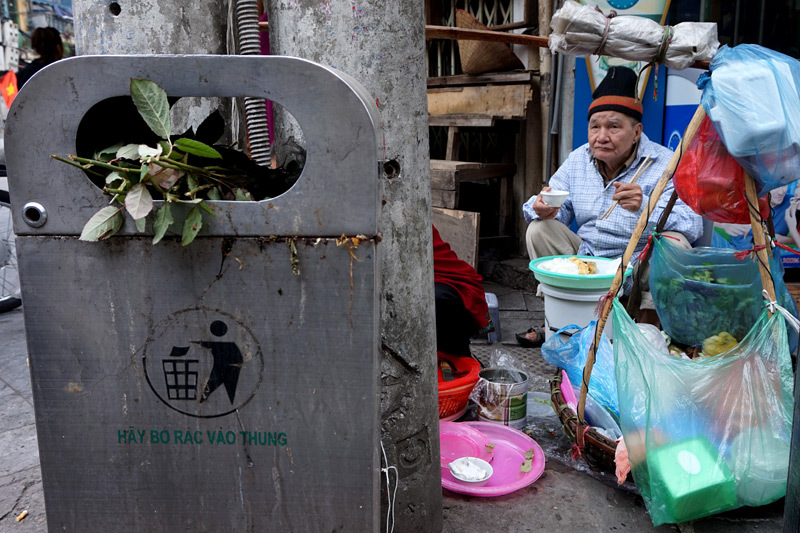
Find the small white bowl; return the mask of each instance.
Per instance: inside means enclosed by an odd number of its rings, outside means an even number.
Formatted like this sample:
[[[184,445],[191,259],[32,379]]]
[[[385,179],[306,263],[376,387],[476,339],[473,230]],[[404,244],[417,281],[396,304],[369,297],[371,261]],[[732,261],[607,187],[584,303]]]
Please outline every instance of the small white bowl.
[[[569,191],[554,190],[549,191],[543,191],[540,193],[545,203],[552,207],[560,207],[569,196]]]
[[[451,473],[455,479],[463,483],[476,487],[484,485],[489,480],[493,473],[493,467],[486,461],[476,457],[462,457],[448,464]],[[459,467],[464,467],[470,465],[477,467],[485,472],[485,476],[480,479],[468,479],[462,476],[459,471]]]

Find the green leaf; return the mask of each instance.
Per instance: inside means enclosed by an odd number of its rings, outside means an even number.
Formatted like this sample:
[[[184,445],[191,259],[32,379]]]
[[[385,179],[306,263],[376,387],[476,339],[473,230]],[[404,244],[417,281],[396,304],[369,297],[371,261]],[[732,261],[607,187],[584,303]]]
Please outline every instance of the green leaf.
[[[167,169],[155,163],[151,163],[148,167],[148,174],[150,179],[156,183],[160,187],[165,190],[168,190],[173,187],[178,180],[183,174],[183,172],[173,169]]]
[[[187,182],[187,186],[190,192],[191,191],[192,191],[198,187],[198,183],[196,179],[193,175],[189,174],[186,176]]]
[[[164,236],[174,220],[171,214],[169,204],[165,202],[156,214],[153,226],[154,234],[153,244],[157,244]]]
[[[114,145],[101,150],[95,153],[93,159],[102,160],[107,160],[107,158],[111,158],[115,157],[118,150],[123,146],[121,142]]]
[[[197,235],[202,227],[202,215],[199,206],[196,206],[190,209],[184,222],[182,236],[182,246],[185,246],[191,243]]]
[[[169,105],[166,92],[157,84],[150,80],[132,78],[130,84],[130,90],[133,101],[136,106],[139,113],[152,131],[162,139],[168,140],[171,134],[171,127]]]
[[[162,149],[160,145],[156,148],[150,147],[146,145],[142,144],[138,146],[138,153],[141,158],[152,157],[156,157],[162,154]]]
[[[532,448],[525,452],[525,459],[529,460],[533,459],[534,455],[534,451]]]
[[[205,202],[201,202],[197,205],[207,212],[216,218],[216,214],[212,208]]]
[[[113,171],[106,177],[105,182],[108,186],[112,184],[116,181],[121,180],[119,181],[124,181],[124,178],[118,173],[119,172]]]
[[[141,233],[145,231],[146,227],[146,218],[141,218],[139,219],[135,219],[134,222],[137,229],[137,231]]]
[[[212,200],[221,200],[222,197],[218,187],[214,187],[209,190],[207,195],[207,199]]]
[[[86,224],[83,229],[79,239],[85,241],[96,241],[108,238],[118,232],[123,223],[123,219],[120,208],[108,206],[103,208],[92,216]]]
[[[116,155],[117,158],[121,158],[133,160],[139,160],[139,144],[128,144],[121,147],[117,150]]]
[[[520,468],[521,472],[530,472],[532,468],[532,462],[534,455],[534,451],[531,447],[525,454],[525,460],[522,464]]]
[[[125,197],[125,208],[134,220],[140,219],[146,216],[152,211],[153,201],[150,193],[142,183],[138,183],[132,187]]]
[[[243,189],[239,188],[238,187],[235,191],[235,201],[252,201],[252,197],[249,192]]]
[[[186,138],[178,138],[173,145],[184,152],[201,157],[213,159],[221,159],[222,157],[218,151],[202,142]]]

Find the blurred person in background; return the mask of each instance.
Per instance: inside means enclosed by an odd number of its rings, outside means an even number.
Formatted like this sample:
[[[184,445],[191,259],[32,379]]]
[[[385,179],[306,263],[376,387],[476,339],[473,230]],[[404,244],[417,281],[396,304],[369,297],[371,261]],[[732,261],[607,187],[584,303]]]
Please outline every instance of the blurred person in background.
[[[35,51],[40,57],[35,59],[18,73],[17,77],[18,87],[20,88],[37,72],[45,66],[58,60],[62,59],[64,51],[60,34],[54,27],[39,27],[34,30],[31,37],[31,42]]]

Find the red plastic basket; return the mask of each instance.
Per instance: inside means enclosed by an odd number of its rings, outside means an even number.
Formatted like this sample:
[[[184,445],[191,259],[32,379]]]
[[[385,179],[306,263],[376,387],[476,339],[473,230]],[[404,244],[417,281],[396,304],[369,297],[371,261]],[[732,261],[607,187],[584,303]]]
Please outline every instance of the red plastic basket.
[[[439,419],[456,418],[465,412],[471,391],[479,379],[480,363],[472,357],[455,357],[439,353],[439,359],[445,359],[453,365],[457,372],[467,372],[467,374],[450,381],[444,381],[440,368],[438,372]]]

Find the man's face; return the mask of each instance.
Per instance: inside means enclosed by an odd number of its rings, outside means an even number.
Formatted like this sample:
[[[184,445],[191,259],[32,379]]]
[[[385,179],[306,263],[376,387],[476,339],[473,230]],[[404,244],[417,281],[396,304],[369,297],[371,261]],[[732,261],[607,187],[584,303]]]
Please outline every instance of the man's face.
[[[602,161],[611,167],[616,168],[623,163],[628,157],[634,144],[638,141],[642,131],[642,123],[636,123],[634,127],[631,118],[617,111],[602,111],[593,114],[590,118],[588,128],[588,138],[591,151],[595,158]]]

